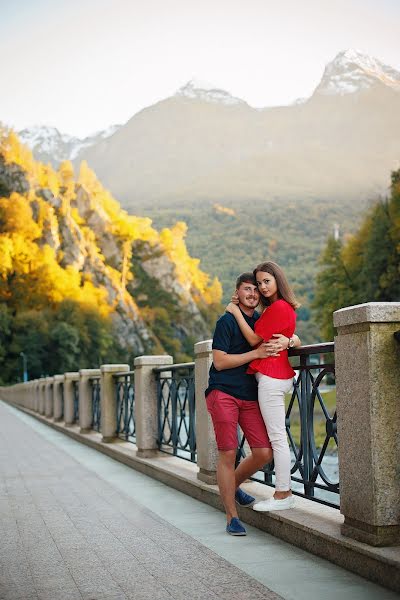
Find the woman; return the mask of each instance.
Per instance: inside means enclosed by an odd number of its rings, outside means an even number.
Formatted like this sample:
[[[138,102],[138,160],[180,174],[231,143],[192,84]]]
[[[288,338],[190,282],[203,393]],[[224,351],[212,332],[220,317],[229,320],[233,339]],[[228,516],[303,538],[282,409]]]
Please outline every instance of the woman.
[[[248,373],[254,373],[258,382],[258,396],[260,408],[273,449],[276,480],[274,497],[255,504],[253,509],[259,511],[282,510],[292,508],[294,504],[291,488],[291,461],[285,426],[285,394],[291,390],[295,373],[288,360],[288,353],[286,349],[278,355],[252,361],[248,369]],[[239,308],[234,303],[230,303],[226,310],[234,315],[243,334],[249,343],[254,347],[261,342],[270,340],[274,333],[283,334],[289,338],[288,348],[293,346],[293,335],[295,330],[296,318],[295,310],[299,305],[281,268],[275,262],[265,262],[258,265],[254,271],[261,302],[264,309],[260,317],[256,322],[254,332],[246,322]]]

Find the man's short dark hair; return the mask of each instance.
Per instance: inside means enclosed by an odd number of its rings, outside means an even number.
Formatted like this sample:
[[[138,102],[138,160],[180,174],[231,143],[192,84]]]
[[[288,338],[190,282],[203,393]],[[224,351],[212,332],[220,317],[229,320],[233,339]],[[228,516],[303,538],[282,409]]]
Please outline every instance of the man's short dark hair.
[[[236,289],[240,289],[239,288],[242,283],[250,283],[254,285],[256,285],[256,281],[255,277],[252,272],[246,272],[239,275],[239,276],[236,281]]]

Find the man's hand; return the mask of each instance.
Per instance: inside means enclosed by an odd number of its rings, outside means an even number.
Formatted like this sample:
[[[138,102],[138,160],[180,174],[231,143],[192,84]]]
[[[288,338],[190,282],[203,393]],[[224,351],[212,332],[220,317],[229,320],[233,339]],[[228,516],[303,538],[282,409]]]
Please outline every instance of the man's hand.
[[[274,356],[279,356],[279,352],[271,347],[271,345],[272,344],[263,342],[254,350],[257,354],[256,358],[262,359],[263,358]]]
[[[265,344],[268,350],[274,353],[273,356],[278,356],[280,352],[287,349],[289,341],[289,338],[281,334],[273,334],[272,338],[267,342]]]

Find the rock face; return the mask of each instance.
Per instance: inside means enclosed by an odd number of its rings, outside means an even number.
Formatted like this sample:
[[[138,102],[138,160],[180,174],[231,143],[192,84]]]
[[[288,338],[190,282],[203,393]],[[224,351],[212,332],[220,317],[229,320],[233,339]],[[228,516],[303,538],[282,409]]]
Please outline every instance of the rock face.
[[[172,294],[176,299],[180,309],[186,316],[185,324],[176,327],[177,334],[183,337],[186,335],[200,334],[201,339],[210,335],[209,327],[206,324],[196,303],[188,290],[177,280],[174,265],[165,255],[159,255],[152,258],[146,259],[142,261],[142,268],[150,278],[157,279],[160,283],[161,287],[168,293]]]
[[[6,164],[2,156],[0,154],[0,197],[2,196],[9,197],[13,191],[22,194],[27,193],[29,189],[29,184],[25,174],[19,165],[15,164],[10,165]]]
[[[142,354],[157,345],[156,335],[142,318],[141,312],[135,301],[135,295],[122,288],[120,274],[123,262],[122,249],[116,238],[112,233],[112,219],[83,186],[77,186],[75,197],[70,206],[77,209],[80,216],[90,228],[100,253],[96,252],[79,225],[69,215],[60,220],[59,234],[62,241],[61,247],[63,255],[62,262],[64,266],[71,266],[90,275],[92,281],[107,290],[108,301],[113,307],[114,334],[120,346],[128,348],[136,354]],[[157,278],[163,290],[174,297],[187,319],[187,327],[173,327],[176,336],[182,339],[189,335],[197,334],[199,338],[209,335],[209,330],[196,304],[188,291],[183,288],[176,280],[174,264],[167,258],[160,246],[156,245],[152,251],[154,258],[142,261],[143,270],[152,278]]]

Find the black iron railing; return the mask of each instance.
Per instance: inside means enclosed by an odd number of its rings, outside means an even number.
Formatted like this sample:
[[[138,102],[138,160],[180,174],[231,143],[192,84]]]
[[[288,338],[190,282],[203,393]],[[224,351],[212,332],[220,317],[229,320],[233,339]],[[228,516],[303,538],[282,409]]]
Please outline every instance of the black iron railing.
[[[292,467],[291,471],[294,493],[331,506],[338,507],[339,501],[339,486],[337,460],[337,430],[336,395],[333,386],[322,385],[329,379],[331,384],[334,377],[334,342],[301,347],[290,351],[290,357],[295,357],[292,362],[297,374],[295,378],[293,391],[286,404],[286,429],[292,456]],[[253,479],[274,486],[273,463],[264,468],[263,472],[256,475]],[[243,434],[239,433],[238,462],[245,454],[245,440]]]
[[[127,371],[129,372],[118,373],[114,375],[116,394],[117,426],[116,435],[120,438],[133,443],[136,443],[135,418],[135,401],[134,378],[134,371]]]
[[[79,381],[74,381],[72,382],[73,390],[73,406],[74,410],[73,415],[73,423],[79,423]]]
[[[92,429],[96,430],[100,432],[101,430],[101,409],[100,394],[101,386],[100,381],[100,376],[96,377],[90,378],[91,393],[92,403]]]
[[[158,445],[160,450],[196,463],[195,409],[194,363],[183,363],[154,369],[157,383],[158,429]]]

